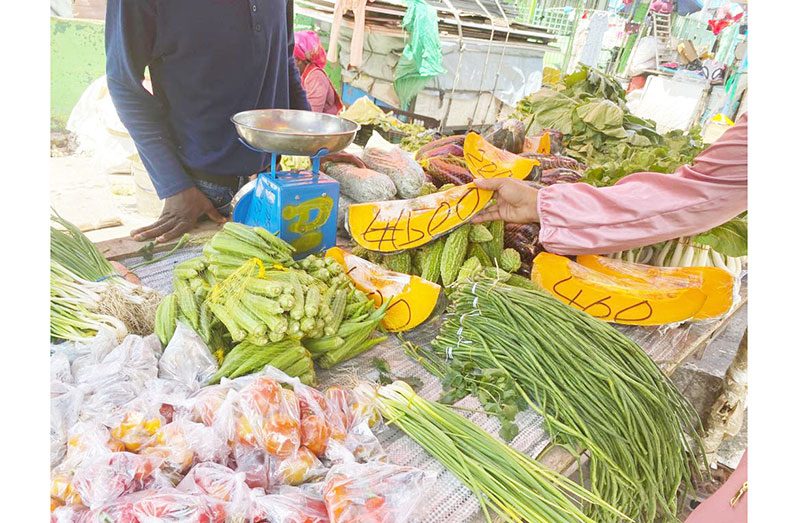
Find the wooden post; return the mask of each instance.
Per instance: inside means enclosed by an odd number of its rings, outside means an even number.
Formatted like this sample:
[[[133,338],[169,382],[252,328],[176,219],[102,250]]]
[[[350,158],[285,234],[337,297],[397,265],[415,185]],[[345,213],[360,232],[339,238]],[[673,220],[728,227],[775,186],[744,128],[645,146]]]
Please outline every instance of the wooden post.
[[[708,459],[711,465],[718,461],[717,451],[723,441],[736,435],[741,428],[746,408],[748,387],[747,372],[747,328],[734,358],[726,373],[720,394],[709,413],[704,444]]]

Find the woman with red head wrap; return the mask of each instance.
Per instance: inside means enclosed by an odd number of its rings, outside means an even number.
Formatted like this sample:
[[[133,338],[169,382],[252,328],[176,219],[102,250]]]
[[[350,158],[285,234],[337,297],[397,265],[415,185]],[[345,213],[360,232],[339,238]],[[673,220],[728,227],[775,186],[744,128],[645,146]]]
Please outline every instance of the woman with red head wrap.
[[[306,93],[309,104],[314,112],[321,112],[335,115],[342,109],[343,105],[329,78],[324,71],[326,63],[326,54],[316,33],[312,31],[301,31],[294,34],[295,42],[293,54],[301,75],[301,81]]]

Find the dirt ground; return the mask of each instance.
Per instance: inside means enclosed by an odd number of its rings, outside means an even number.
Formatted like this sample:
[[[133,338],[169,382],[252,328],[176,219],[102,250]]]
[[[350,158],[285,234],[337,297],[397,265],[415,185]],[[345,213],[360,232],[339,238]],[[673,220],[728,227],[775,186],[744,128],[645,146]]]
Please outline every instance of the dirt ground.
[[[137,207],[136,187],[133,177],[130,173],[111,173],[104,171],[92,157],[75,153],[75,141],[70,133],[54,133],[51,142],[50,175],[50,198],[52,207],[60,214],[77,225],[94,241],[99,241],[127,236],[131,230],[153,222],[155,217],[142,214]]]

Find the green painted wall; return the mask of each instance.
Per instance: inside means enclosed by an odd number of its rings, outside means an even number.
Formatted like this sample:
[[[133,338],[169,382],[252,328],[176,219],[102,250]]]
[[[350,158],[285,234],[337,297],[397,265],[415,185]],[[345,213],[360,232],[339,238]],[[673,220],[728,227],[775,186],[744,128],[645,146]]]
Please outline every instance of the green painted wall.
[[[104,33],[104,24],[100,22],[69,20],[51,18],[51,127],[60,129],[64,127],[73,107],[87,87],[96,79],[105,73]]]

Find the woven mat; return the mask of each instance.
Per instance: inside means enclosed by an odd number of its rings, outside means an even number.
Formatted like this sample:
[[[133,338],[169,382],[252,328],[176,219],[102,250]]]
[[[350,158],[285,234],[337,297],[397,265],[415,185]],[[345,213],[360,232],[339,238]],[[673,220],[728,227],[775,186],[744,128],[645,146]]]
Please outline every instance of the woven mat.
[[[420,523],[458,523],[482,520],[478,500],[469,490],[418,445],[398,430],[387,426],[377,435],[391,462],[401,465],[412,466],[428,470],[436,475],[436,483],[417,510],[418,518],[413,521]],[[394,376],[419,378],[423,384],[419,393],[425,398],[433,400],[440,398],[442,390],[439,380],[405,355],[397,336],[390,335],[388,340],[365,353],[328,371],[319,370],[318,376],[320,389],[335,385],[349,386],[361,379],[376,381],[378,373],[371,362],[375,357],[387,361]],[[188,259],[201,255],[201,248],[187,248],[164,260],[135,270],[143,284],[165,294],[172,291],[172,270],[175,265]],[[549,443],[548,436],[542,427],[543,419],[529,410],[519,414],[517,418],[519,433],[511,443],[518,450],[532,456],[538,455]],[[441,318],[437,318],[414,330],[405,338],[420,345],[426,345],[439,330]],[[498,438],[499,434],[499,422],[481,413],[462,410],[462,414]],[[470,410],[480,410],[479,401],[472,397],[466,397],[455,405]],[[141,258],[133,258],[124,261],[129,266],[140,262]]]
[[[418,517],[414,521],[420,523],[457,523],[483,520],[477,499],[465,486],[413,441],[394,428],[387,427],[377,435],[392,463],[421,468],[435,473],[437,483],[428,493],[417,511]],[[388,362],[392,373],[397,376],[419,378],[423,384],[419,393],[427,399],[436,400],[443,393],[440,382],[417,363],[405,355],[397,338],[391,334],[388,340],[365,353],[328,371],[319,371],[319,388],[323,389],[332,385],[351,386],[360,379],[376,380],[378,373],[371,362],[375,358],[381,358]],[[679,347],[691,342],[715,327],[714,323],[665,328],[620,327],[621,331],[641,345],[658,364],[667,366]],[[172,269],[177,263],[201,255],[201,247],[186,248],[167,259],[135,270],[144,284],[164,294],[172,291]],[[516,421],[520,431],[510,445],[535,458],[551,441],[543,428],[543,418],[528,410],[519,414]],[[460,412],[494,436],[499,437],[499,423],[495,419],[471,410],[480,410],[479,401],[472,397],[466,397],[454,406],[465,409]],[[442,318],[435,318],[404,337],[418,345],[427,345],[439,330]],[[126,266],[138,263],[141,258],[126,259]]]

